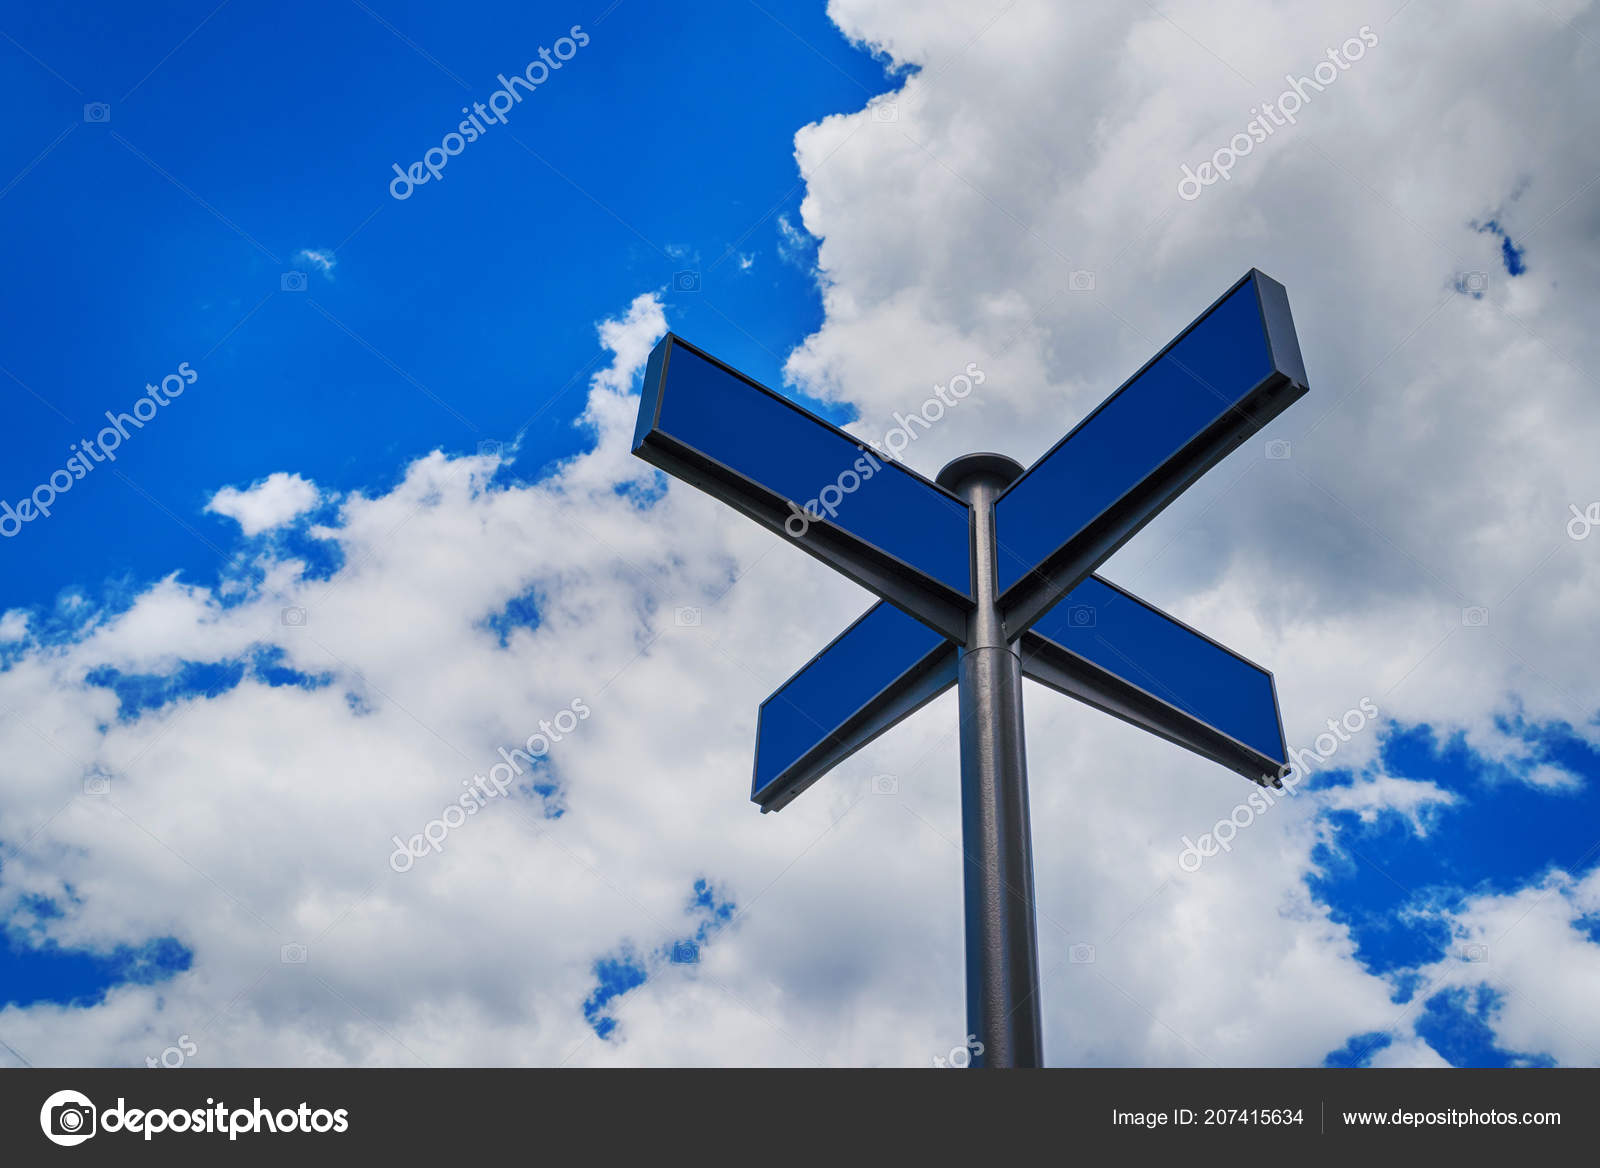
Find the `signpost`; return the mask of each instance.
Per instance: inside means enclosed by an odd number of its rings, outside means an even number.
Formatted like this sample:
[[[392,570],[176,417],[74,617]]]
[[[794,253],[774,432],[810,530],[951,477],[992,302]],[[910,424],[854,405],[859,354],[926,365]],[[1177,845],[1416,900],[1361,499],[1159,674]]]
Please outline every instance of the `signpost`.
[[[1265,785],[1279,786],[1289,767],[1272,675],[1101,577],[1093,571],[1198,478],[1308,390],[1284,288],[1253,269],[1029,469],[1002,455],[983,453],[958,457],[931,482],[669,333],[652,352],[646,373],[633,452],[788,538],[882,598],[760,705],[752,798],[764,812],[780,810],[823,774],[954,684],[958,686],[965,881],[968,1029],[984,1046],[972,1066],[1039,1066],[1042,1062],[1038,968],[1021,685],[1024,676],[1132,723]]]

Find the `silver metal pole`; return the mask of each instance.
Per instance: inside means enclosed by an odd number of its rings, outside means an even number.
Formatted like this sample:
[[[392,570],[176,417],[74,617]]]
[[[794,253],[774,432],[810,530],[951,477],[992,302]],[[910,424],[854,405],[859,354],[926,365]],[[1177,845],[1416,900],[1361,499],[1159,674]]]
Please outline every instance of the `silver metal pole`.
[[[997,454],[971,454],[953,461],[939,473],[938,482],[965,498],[973,511],[973,571],[977,604],[958,662],[965,899],[967,1028],[984,1046],[971,1065],[989,1067],[1038,1067],[1043,1064],[1036,925],[1024,737],[1021,662],[1015,645],[1007,644],[997,603],[993,501],[1023,470],[1015,461]]]

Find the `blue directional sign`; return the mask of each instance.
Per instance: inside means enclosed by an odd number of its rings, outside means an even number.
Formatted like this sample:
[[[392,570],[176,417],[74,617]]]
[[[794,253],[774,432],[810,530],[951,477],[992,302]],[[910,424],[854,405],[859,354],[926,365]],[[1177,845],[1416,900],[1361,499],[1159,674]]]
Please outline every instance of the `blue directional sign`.
[[[1169,740],[1259,783],[1276,785],[1289,770],[1273,677],[1266,671],[1095,574],[1038,620],[1019,643],[1023,675]],[[777,811],[849,756],[955,684],[957,646],[880,601],[763,702],[759,711],[752,799],[765,811]]]
[[[1024,675],[1150,731],[1260,782],[1276,783],[1288,762],[1271,674],[1098,576],[1092,571],[1192,482],[1306,391],[1305,372],[1284,286],[1253,269],[994,500],[994,581],[1008,636],[1016,642]],[[967,502],[670,333],[649,356],[633,453],[722,499],[884,598],[761,704],[751,798],[765,811],[777,811],[829,770],[956,682],[956,660],[974,601],[972,519]]]
[[[760,705],[752,799],[766,811],[779,810],[824,773],[956,683],[956,647],[951,641],[883,601],[869,610]]]
[[[766,526],[789,536],[797,545],[950,636],[961,638],[972,599],[969,508],[963,500],[669,333],[649,357],[633,453],[676,476],[696,484]]]
[[[1021,640],[1023,674],[1196,752],[1259,783],[1277,784],[1289,767],[1272,674],[1098,576],[1089,577],[1042,617]]]
[[[1306,392],[1306,377],[1283,286],[1254,269],[1022,475],[995,503],[998,587],[1008,633],[1019,635],[1210,467]]]
[[[1285,290],[1253,269],[1029,469],[992,452],[963,456],[930,482],[671,334],[655,348],[647,368],[633,453],[726,502],[868,588],[882,599],[760,705],[751,798],[765,811],[778,811],[834,766],[952,686],[958,686],[969,1029],[982,1045],[972,1065],[1035,1066],[1043,1063],[1037,947],[1021,692],[1025,676],[1197,753],[1264,785],[1279,785],[1289,768],[1272,674],[1093,573],[1098,566],[1198,478],[1308,390]]]

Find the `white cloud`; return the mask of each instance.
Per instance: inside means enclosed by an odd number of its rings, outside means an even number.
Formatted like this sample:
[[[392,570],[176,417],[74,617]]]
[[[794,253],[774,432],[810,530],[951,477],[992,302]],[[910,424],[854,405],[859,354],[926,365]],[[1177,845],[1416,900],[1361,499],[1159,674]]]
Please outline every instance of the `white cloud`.
[[[1364,823],[1373,824],[1382,814],[1391,813],[1406,816],[1417,836],[1426,837],[1435,812],[1458,804],[1458,796],[1430,781],[1407,780],[1387,775],[1361,778],[1351,785],[1331,787],[1320,794],[1321,805],[1330,810],[1354,811]]]
[[[296,474],[277,471],[244,490],[228,487],[218,490],[205,509],[226,516],[238,522],[244,534],[252,537],[264,531],[281,526],[316,506],[320,500],[320,494],[314,483]]]
[[[780,213],[776,218],[778,237],[777,250],[781,260],[808,268],[810,254],[815,242],[806,232],[793,224],[787,214]]]
[[[28,613],[24,610],[13,609],[6,612],[0,619],[0,642],[14,642],[22,639],[27,635],[30,621]]]
[[[1562,791],[1574,791],[1583,786],[1583,780],[1571,771],[1548,763],[1540,763],[1532,766],[1522,774],[1523,781],[1534,787]]]
[[[951,698],[937,702],[777,816],[759,816],[744,799],[756,703],[866,603],[859,590],[700,494],[674,487],[647,509],[616,487],[650,488],[656,472],[628,454],[639,370],[666,322],[652,294],[600,330],[616,359],[592,378],[588,413],[596,447],[539,485],[495,487],[486,459],[427,456],[387,495],[348,498],[321,534],[340,543],[345,566],[325,581],[267,553],[261,578],[228,600],[170,579],[67,649],[28,655],[0,676],[0,699],[51,734],[48,744],[15,719],[0,723],[0,747],[24,775],[0,805],[0,839],[30,839],[8,855],[0,912],[27,894],[55,899],[66,911],[34,923],[40,937],[103,949],[171,933],[195,950],[194,968],[157,987],[124,986],[94,1009],[5,1009],[0,1028],[32,1062],[137,1062],[177,1024],[201,1046],[198,1063],[928,1064],[961,1036],[960,825]],[[1348,961],[1350,942],[1297,891],[1310,820],[1289,803],[1196,880],[1179,878],[1176,840],[1240,787],[1157,741],[1030,691],[1037,823],[1096,823],[1096,831],[1038,849],[1051,1048],[1065,1061],[1259,1062],[1312,1060],[1387,1010],[1387,986]],[[541,820],[538,800],[496,801],[404,876],[390,871],[391,837],[416,832],[469,780],[576,696],[594,713],[549,755],[566,814]],[[118,723],[115,698],[84,676],[102,665],[141,675],[172,670],[181,661],[237,659],[264,646],[282,651],[281,665],[334,681],[312,691],[248,681],[216,698],[193,697]],[[688,968],[652,957],[696,927],[685,906],[694,881],[709,876],[729,892],[741,914]],[[594,961],[629,949],[645,957],[651,980],[613,1003],[617,1037],[594,1039],[579,1007],[595,987]],[[479,621],[527,592],[539,596],[539,623],[500,646]],[[1165,794],[1153,805],[1121,784],[1063,785],[1113,758]],[[1257,903],[1266,887],[1279,889],[1259,920],[1214,924],[1217,904]],[[90,769],[110,776],[110,797],[71,796]],[[1094,969],[1064,963],[1067,947],[1086,939],[1099,949]],[[870,795],[871,775],[899,771],[897,795]],[[1309,1013],[1290,986],[1318,984],[1320,1008]],[[676,626],[678,605],[702,608],[699,627]],[[1181,998],[1170,1000],[1172,961],[1188,970]],[[309,946],[305,966],[278,960],[289,944]],[[304,625],[283,624],[288,607],[306,610]],[[1157,1026],[1129,1000],[1156,1007]]]
[[[296,262],[309,268],[313,268],[331,279],[333,270],[337,263],[337,257],[331,250],[323,249],[302,249],[295,257]]]
[[[1375,1068],[1403,1068],[1420,1067],[1443,1068],[1452,1065],[1423,1040],[1414,1036],[1391,1044],[1372,1054],[1369,1065]]]
[[[271,551],[216,593],[169,578],[73,644],[24,654],[0,675],[0,755],[13,765],[0,800],[0,913],[43,895],[65,909],[34,928],[56,942],[107,949],[170,933],[195,950],[194,968],[158,987],[124,986],[95,1008],[4,1008],[0,1032],[35,1063],[137,1063],[184,1030],[200,1044],[199,1064],[800,1063],[928,1065],[963,1037],[960,814],[951,698],[935,702],[773,817],[745,803],[756,704],[869,603],[861,590],[692,489],[670,485],[628,453],[639,370],[666,323],[659,297],[643,295],[600,331],[614,360],[590,382],[591,449],[537,484],[500,485],[490,459],[428,455],[390,491],[347,497],[320,534],[340,545],[343,566],[324,581]],[[1565,538],[1570,502],[1594,498],[1592,385],[1593,224],[1575,195],[1593,175],[1594,74],[1580,58],[1595,23],[1587,7],[1413,3],[1380,30],[1384,48],[1318,100],[1300,127],[1192,204],[1176,197],[1177,169],[1371,15],[1351,4],[1133,7],[1020,3],[1000,11],[834,0],[829,12],[850,34],[923,71],[907,77],[891,123],[858,110],[800,132],[804,228],[780,219],[784,245],[815,251],[827,319],[787,366],[806,391],[858,404],[860,433],[877,433],[971,360],[989,375],[983,390],[908,453],[923,471],[974,447],[1032,459],[1252,263],[1288,284],[1314,391],[1271,430],[1293,443],[1288,461],[1241,449],[1113,559],[1108,574],[1276,671],[1291,742],[1313,742],[1325,723],[1369,695],[1388,718],[1427,723],[1550,784],[1503,718],[1564,719],[1593,740],[1593,543]],[[1376,1063],[1433,1061],[1389,981],[1364,970],[1350,934],[1307,891],[1321,806],[1407,814],[1420,832],[1451,797],[1423,775],[1383,776],[1371,733],[1338,748],[1359,784],[1279,804],[1194,875],[1177,867],[1181,836],[1205,831],[1249,791],[1238,779],[1056,694],[1027,693],[1047,1052],[1054,1063],[1311,1064],[1360,1033],[1392,1035]],[[1469,971],[1504,995],[1491,1024],[1503,1046],[1593,1063],[1594,948],[1577,925],[1600,901],[1592,876],[1553,874],[1540,887],[1472,900],[1449,923],[1492,955]],[[595,713],[549,757],[567,812],[545,821],[534,798],[494,804],[403,877],[387,868],[393,834],[412,832],[554,711],[580,695]],[[84,677],[102,665],[145,674],[266,649],[333,684],[315,690],[247,682],[117,721],[115,697]],[[599,957],[632,949],[651,978],[612,1003],[617,1037],[597,1040],[581,1015]],[[658,956],[695,927],[688,891],[709,876],[741,909],[691,967]],[[285,474],[227,498],[247,535],[297,515]],[[1492,212],[1528,250],[1529,273],[1513,282],[1496,267],[1498,241],[1469,227]],[[517,597],[535,597],[539,620],[501,640],[481,623]],[[1481,301],[1452,291],[1468,270],[1492,273]],[[110,798],[80,795],[89,767],[111,774]],[[879,772],[901,776],[897,795],[869,793]],[[289,943],[309,945],[305,966],[279,962]],[[703,610],[698,628],[674,624],[682,604]]]
[[[968,359],[990,373],[976,409],[920,440],[909,457],[926,473],[965,449],[999,449],[1028,462],[1252,264],[1287,284],[1314,391],[1262,436],[1291,439],[1292,459],[1267,461],[1253,442],[1205,479],[1107,565],[1107,573],[1276,670],[1291,742],[1311,741],[1321,721],[1369,693],[1390,718],[1431,724],[1536,786],[1570,785],[1576,778],[1537,758],[1507,724],[1561,721],[1595,742],[1592,626],[1584,612],[1600,571],[1561,528],[1573,502],[1594,496],[1590,456],[1600,425],[1590,408],[1596,339],[1582,321],[1597,289],[1592,218],[1573,210],[1595,169],[1581,120],[1564,112],[1527,132],[1537,102],[1565,111],[1593,105],[1596,82],[1582,55],[1597,23],[1587,3],[1532,10],[1413,3],[1377,30],[1383,44],[1318,98],[1299,123],[1192,204],[1177,198],[1179,165],[1213,149],[1297,74],[1375,18],[1360,6],[1275,3],[1232,12],[1192,2],[1162,9],[1017,4],[996,17],[945,4],[907,10],[884,0],[833,0],[829,14],[861,42],[922,69],[896,94],[894,123],[874,126],[868,113],[826,119],[798,135],[806,230],[818,239],[827,319],[787,365],[802,389],[859,406],[858,433],[873,433]],[[1381,777],[1329,795],[1369,818],[1394,809],[1421,832],[1452,797],[1430,783]],[[1246,931],[1237,959],[1270,968],[1286,932],[1216,897],[1207,913]],[[1527,255],[1528,273],[1513,280],[1501,265],[1498,240],[1472,226],[1494,216]],[[1156,976],[1141,1004],[1182,1031],[1182,988]],[[1299,845],[1257,875],[1275,889],[1305,871]],[[1082,886],[1086,874],[1044,856],[1042,886]],[[1140,826],[1101,815],[1098,830],[1137,851]],[[1193,964],[1171,963],[1173,940],[1148,946],[1145,957],[1193,976]],[[1453,291],[1470,270],[1489,274],[1482,301]],[[1081,773],[1127,772],[1127,758],[1092,757]],[[1108,1025],[1138,1030],[1139,1018],[1108,1003]],[[1363,766],[1374,743],[1360,742],[1334,764]],[[1087,1033],[1083,1007],[1068,1007],[1067,1036]],[[1556,1018],[1585,1008],[1570,994],[1552,1008]],[[1093,290],[1072,288],[1073,270],[1094,272]],[[1086,1056],[1082,1038],[1067,1038],[1066,1061]],[[1234,798],[1199,776],[1207,801]],[[1463,609],[1487,607],[1488,624],[1469,623]],[[1290,815],[1265,833],[1300,831]],[[1342,966],[1331,938],[1319,958]],[[1268,847],[1256,826],[1242,847]]]
[[[1451,990],[1475,991],[1481,985],[1495,991],[1496,1002],[1487,1020],[1501,1049],[1533,1056],[1548,1054],[1564,1065],[1594,1065],[1600,1061],[1600,1022],[1591,1008],[1583,1008],[1600,976],[1600,948],[1581,927],[1600,913],[1600,869],[1592,869],[1580,880],[1555,871],[1537,884],[1508,894],[1487,894],[1473,898],[1450,918],[1457,938],[1444,960],[1424,969],[1426,996]]]

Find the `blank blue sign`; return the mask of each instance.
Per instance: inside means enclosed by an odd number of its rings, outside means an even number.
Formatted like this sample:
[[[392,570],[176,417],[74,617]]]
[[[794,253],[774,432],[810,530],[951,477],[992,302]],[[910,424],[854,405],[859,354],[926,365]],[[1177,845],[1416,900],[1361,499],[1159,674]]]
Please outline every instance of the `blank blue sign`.
[[[1183,462],[1197,439],[1258,395],[1288,383],[1303,388],[1305,378],[1282,286],[1254,271],[1010,486],[995,504],[998,588],[1002,596],[1159,473],[1179,467],[1199,473],[1210,463],[1191,468]],[[1141,524],[1156,511],[1137,517]]]
[[[913,676],[927,666],[928,660],[948,645],[947,639],[888,603],[878,603],[761,704],[759,716],[752,798],[759,803],[771,801],[774,787],[783,785],[795,763],[849,729],[853,719],[871,708],[876,701],[906,688]]]
[[[1271,674],[1100,578],[1091,575],[1033,626],[1033,631],[1122,680],[1279,763],[1288,762]]]
[[[1276,783],[1287,761],[1272,675],[1094,574],[1094,568],[1208,469],[1306,391],[1306,376],[1283,286],[1253,270],[1006,489],[993,505],[997,607],[1027,676],[1262,782]],[[960,497],[875,452],[851,436],[670,334],[649,355],[633,453],[724,501],[884,598],[764,701],[759,710],[752,797],[766,812],[780,808],[829,769],[953,684],[975,605],[973,511]]]
[[[726,469],[761,490],[804,510],[813,500],[830,525],[869,549],[894,558],[932,585],[971,601],[969,510],[964,501],[870,449],[840,429],[703,355],[671,336],[656,349],[647,375],[635,446],[661,436]]]

